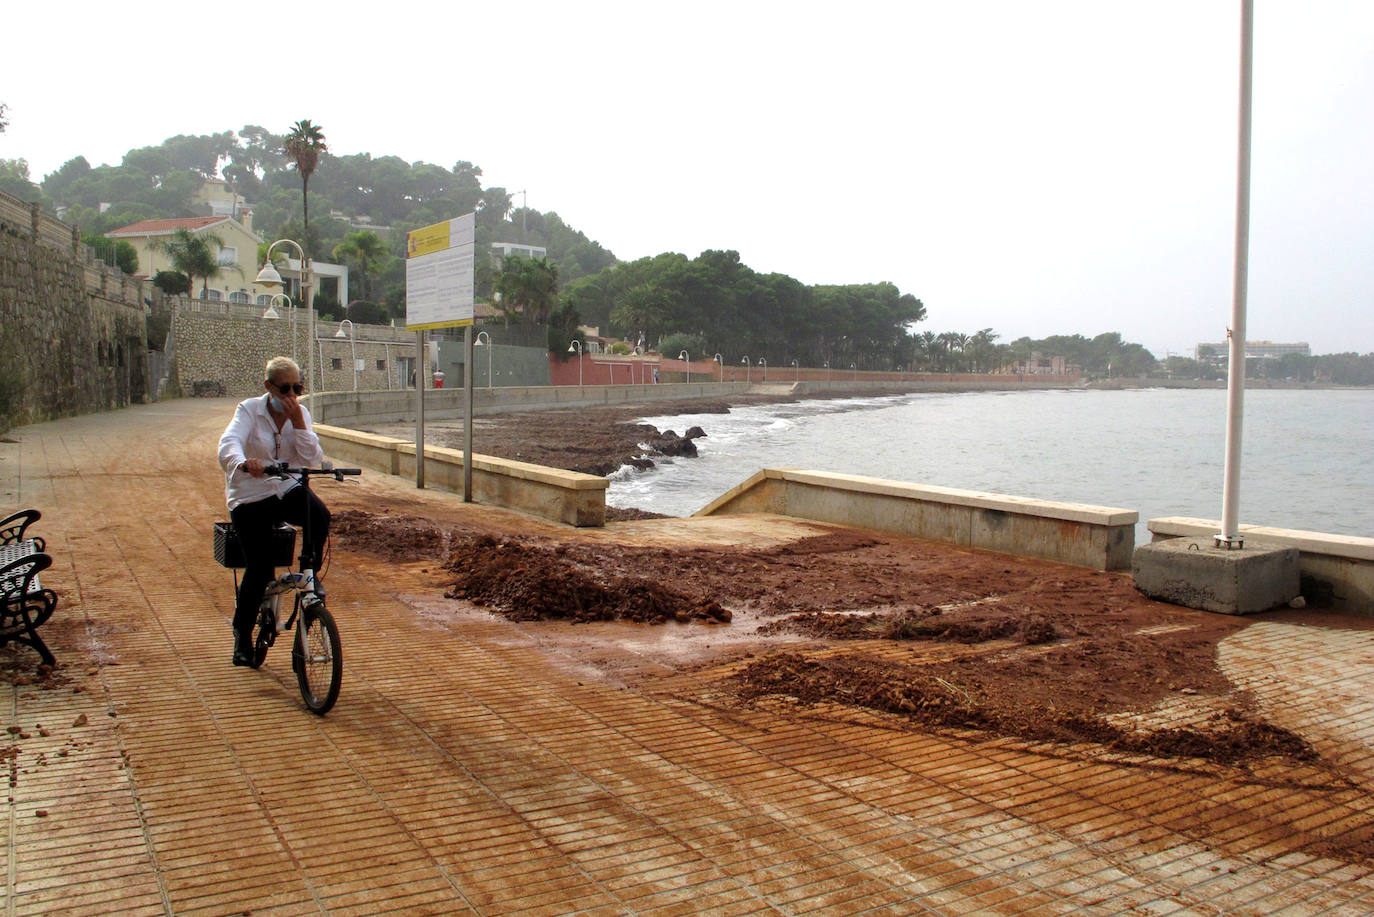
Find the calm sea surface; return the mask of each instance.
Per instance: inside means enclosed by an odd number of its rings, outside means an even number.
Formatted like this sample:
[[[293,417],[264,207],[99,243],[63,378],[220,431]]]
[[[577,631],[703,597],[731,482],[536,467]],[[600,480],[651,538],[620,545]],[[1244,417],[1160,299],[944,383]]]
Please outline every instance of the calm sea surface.
[[[709,434],[697,442],[701,457],[663,462],[647,473],[624,469],[612,477],[607,504],[687,516],[763,467],[790,467],[841,472],[935,485],[1139,510],[1138,545],[1149,540],[1144,524],[1148,518],[1176,515],[1220,519],[1225,445],[1225,391],[1162,390],[935,393],[741,407],[724,414],[646,416],[645,422],[680,433],[697,424]],[[1246,392],[1240,494],[1240,522],[1374,537],[1374,391],[1297,391],[1251,390]]]

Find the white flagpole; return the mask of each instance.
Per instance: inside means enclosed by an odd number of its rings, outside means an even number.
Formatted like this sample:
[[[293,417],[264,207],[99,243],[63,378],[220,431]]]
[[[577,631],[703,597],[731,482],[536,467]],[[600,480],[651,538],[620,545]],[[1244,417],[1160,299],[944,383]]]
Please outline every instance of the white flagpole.
[[[1240,113],[1234,278],[1231,324],[1229,330],[1228,405],[1223,503],[1221,532],[1214,537],[1217,547],[1242,548],[1244,543],[1238,532],[1239,496],[1245,369],[1250,173],[1253,28],[1253,0],[1241,0]]]

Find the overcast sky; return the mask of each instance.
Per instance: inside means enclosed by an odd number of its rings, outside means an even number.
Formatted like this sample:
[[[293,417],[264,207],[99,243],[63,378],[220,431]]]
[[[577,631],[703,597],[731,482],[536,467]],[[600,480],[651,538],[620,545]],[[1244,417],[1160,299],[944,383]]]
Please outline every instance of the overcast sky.
[[[96,9],[27,2],[5,12],[11,34],[0,62],[0,100],[10,107],[0,158],[27,158],[35,181],[79,154],[97,166],[173,135],[214,133],[257,123],[279,133],[300,117],[322,125],[332,151],[481,166],[485,184],[527,190],[529,207],[555,212],[626,260],[662,252],[733,248],[756,271],[788,273],[808,283],[891,281],[925,301],[931,331],[994,329],[1004,338],[1117,331],[1163,357],[1224,336],[1230,315],[1236,180],[1240,0],[764,3],[352,3],[243,9],[157,1]],[[1257,0],[1249,338],[1310,342],[1314,352],[1374,351],[1374,4],[1363,0]]]

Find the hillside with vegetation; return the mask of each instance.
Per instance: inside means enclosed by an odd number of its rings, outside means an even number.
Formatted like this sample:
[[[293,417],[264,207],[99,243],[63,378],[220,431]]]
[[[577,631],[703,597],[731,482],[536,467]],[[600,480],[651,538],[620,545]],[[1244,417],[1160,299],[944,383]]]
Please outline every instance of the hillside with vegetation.
[[[314,259],[348,264],[351,289],[362,296],[351,315],[359,321],[383,321],[404,316],[406,232],[475,210],[479,252],[500,241],[546,248],[548,260],[507,259],[502,277],[487,258],[477,258],[477,293],[498,303],[508,322],[549,327],[549,346],[562,353],[582,325],[673,355],[767,362],[771,365],[949,372],[992,372],[1038,357],[1058,357],[1091,376],[1165,376],[1192,379],[1219,378],[1216,365],[1175,356],[1160,364],[1148,350],[1111,332],[1089,338],[1076,334],[1004,342],[994,329],[937,332],[917,330],[928,314],[922,300],[888,282],[808,286],[787,275],[756,273],[734,251],[705,251],[694,257],[670,252],[625,263],[556,214],[515,206],[510,190],[482,184],[482,168],[462,159],[449,166],[365,153],[339,155],[329,152],[320,127],[302,121],[281,135],[256,125],[209,135],[172,137],[157,145],[130,150],[119,164],[93,167],[80,155],[34,183],[23,159],[0,160],[0,190],[40,204],[81,228],[83,238],[110,248],[102,255],[131,274],[139,269],[130,246],[111,246],[102,233],[140,220],[208,215],[209,205],[196,199],[207,179],[220,179],[253,210],[253,228],[268,241],[284,237],[303,242]],[[1352,353],[1252,362],[1251,376],[1284,381],[1374,385],[1374,356]],[[339,315],[341,305],[320,294],[315,301],[324,316]],[[297,129],[313,130],[316,144],[301,147]]]
[[[405,239],[407,231],[476,210],[479,249],[488,250],[492,242],[513,242],[545,247],[563,279],[574,279],[616,263],[613,254],[555,214],[516,208],[507,189],[482,184],[482,169],[465,160],[448,167],[389,156],[320,154],[309,179],[309,229],[304,224],[301,178],[286,148],[288,134],[275,134],[257,125],[248,125],[238,132],[169,138],[159,145],[130,150],[119,165],[92,166],[79,155],[35,184],[28,179],[26,162],[14,159],[0,165],[0,190],[40,203],[77,227],[88,240],[139,220],[209,215],[208,205],[195,200],[206,179],[220,178],[253,209],[253,229],[268,240],[284,237],[302,241],[314,259],[349,263],[355,289],[369,291],[385,316],[395,317],[403,312]],[[479,290],[489,292],[495,279],[484,259],[479,259]],[[326,299],[317,303],[325,312],[335,305]]]

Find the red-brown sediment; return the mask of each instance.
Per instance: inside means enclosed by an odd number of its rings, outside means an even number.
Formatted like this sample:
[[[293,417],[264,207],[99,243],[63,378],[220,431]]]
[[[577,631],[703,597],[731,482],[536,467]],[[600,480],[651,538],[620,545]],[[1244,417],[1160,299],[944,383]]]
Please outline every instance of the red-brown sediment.
[[[862,709],[927,727],[972,729],[1037,741],[1090,742],[1128,753],[1197,758],[1232,764],[1268,757],[1310,762],[1314,752],[1298,737],[1261,720],[1216,665],[1218,641],[1248,625],[1244,619],[1208,614],[1151,601],[1138,594],[1126,576],[877,533],[818,526],[822,534],[771,547],[664,548],[509,534],[498,537],[468,527],[350,512],[337,514],[335,528],[346,546],[383,557],[433,561],[447,597],[471,601],[512,620],[621,621],[643,623],[730,621],[733,612],[767,620],[746,638],[721,641],[720,655],[695,662],[722,671],[716,678],[742,704],[778,697],[806,705],[827,704]],[[1128,715],[1179,702],[1196,710],[1181,723],[1149,725]],[[745,658],[743,665],[721,666],[728,655]]]

